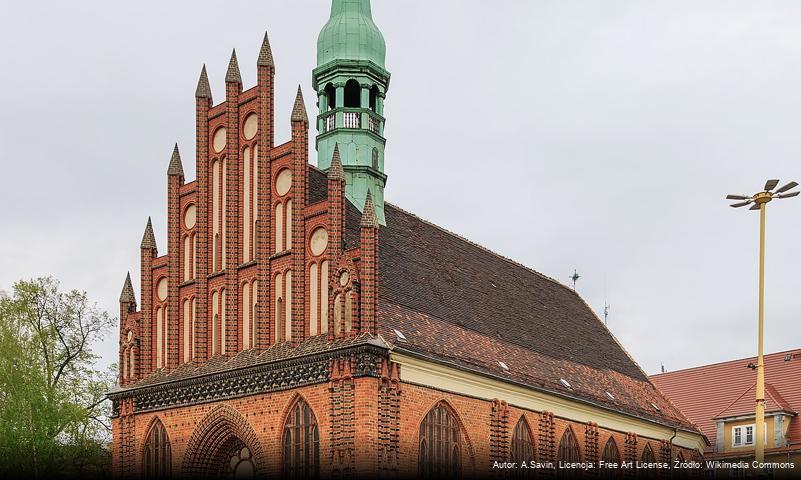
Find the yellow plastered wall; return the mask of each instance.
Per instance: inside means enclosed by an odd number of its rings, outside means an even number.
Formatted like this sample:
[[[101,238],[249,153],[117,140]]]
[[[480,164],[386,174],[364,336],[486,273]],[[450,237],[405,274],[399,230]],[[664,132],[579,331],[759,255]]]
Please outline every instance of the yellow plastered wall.
[[[754,446],[752,445],[746,445],[739,447],[733,447],[733,428],[739,426],[755,425],[754,419],[741,419],[743,420],[729,421],[724,423],[724,452],[734,452],[748,450],[753,450]],[[766,448],[773,448],[776,446],[774,432],[774,417],[770,416],[765,418],[765,423],[767,431],[766,440]],[[756,430],[754,433],[756,442]]]

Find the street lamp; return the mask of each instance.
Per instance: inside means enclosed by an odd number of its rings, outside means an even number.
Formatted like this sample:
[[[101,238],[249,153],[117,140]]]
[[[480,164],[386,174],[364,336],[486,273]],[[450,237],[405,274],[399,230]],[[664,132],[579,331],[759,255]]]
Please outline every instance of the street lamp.
[[[755,460],[760,463],[764,462],[765,436],[764,416],[765,408],[764,379],[763,346],[764,314],[764,283],[765,231],[766,205],[774,199],[781,199],[794,197],[799,195],[799,191],[789,192],[799,184],[791,182],[778,189],[773,191],[779,184],[779,180],[769,180],[762,191],[752,196],[738,195],[727,195],[727,199],[741,201],[730,206],[734,208],[739,208],[751,205],[750,210],[760,210],[760,244],[759,265],[758,350],[755,421]]]

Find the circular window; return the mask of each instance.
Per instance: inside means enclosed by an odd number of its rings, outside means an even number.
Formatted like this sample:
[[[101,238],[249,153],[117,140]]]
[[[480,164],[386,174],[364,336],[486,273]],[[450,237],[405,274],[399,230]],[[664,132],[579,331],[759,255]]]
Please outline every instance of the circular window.
[[[314,256],[318,256],[322,254],[326,249],[328,244],[328,237],[327,230],[321,227],[316,229],[312,234],[310,242],[310,250]]]
[[[283,196],[288,193],[292,185],[292,172],[288,169],[283,169],[278,175],[276,181],[276,191],[279,196]]]
[[[349,275],[348,271],[343,271],[340,276],[339,280],[341,286],[346,286],[349,281]]]
[[[255,113],[251,113],[246,119],[244,123],[243,130],[243,135],[246,140],[251,140],[255,137],[258,130],[258,117]]]
[[[162,301],[166,300],[168,293],[168,282],[166,277],[164,277],[159,280],[157,287],[157,292],[158,298]]]
[[[227,141],[227,132],[224,127],[219,129],[214,133],[213,140],[213,148],[215,152],[220,153],[225,149]]]
[[[195,205],[190,205],[186,210],[184,216],[184,222],[186,229],[192,229],[196,225],[197,215],[197,210]]]

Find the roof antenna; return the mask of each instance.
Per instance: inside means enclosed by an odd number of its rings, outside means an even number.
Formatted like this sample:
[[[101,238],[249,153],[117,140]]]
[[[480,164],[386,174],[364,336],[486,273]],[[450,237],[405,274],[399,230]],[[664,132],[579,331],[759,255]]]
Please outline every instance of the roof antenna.
[[[582,277],[576,272],[578,271],[574,269],[574,274],[570,277],[573,283],[573,289],[575,292],[576,288],[576,282]]]
[[[608,326],[608,318],[610,309],[610,305],[608,304],[606,300],[605,299],[604,314],[604,320],[605,326]]]
[[[661,364],[661,373],[666,373],[666,370],[664,364]]]

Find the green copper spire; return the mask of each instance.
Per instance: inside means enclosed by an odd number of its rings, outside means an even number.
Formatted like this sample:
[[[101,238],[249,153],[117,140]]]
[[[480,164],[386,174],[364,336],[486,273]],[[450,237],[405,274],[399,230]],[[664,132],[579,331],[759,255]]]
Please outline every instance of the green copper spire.
[[[382,34],[372,19],[370,0],[333,0],[330,19],[319,34],[318,41],[318,66],[340,59],[361,60],[371,61],[380,67],[384,67],[386,52],[386,45]]]
[[[337,144],[345,179],[345,193],[347,198],[363,212],[368,192],[372,192],[373,206],[378,223],[385,225],[384,206],[384,189],[387,178],[384,172],[384,156],[386,141],[384,137],[384,102],[389,86],[390,74],[385,68],[386,45],[382,34],[372,19],[370,0],[332,0],[331,16],[318,37],[318,66],[313,72],[313,86],[318,96],[319,113],[316,122],[319,133],[317,137],[318,167],[323,170],[329,170]]]

